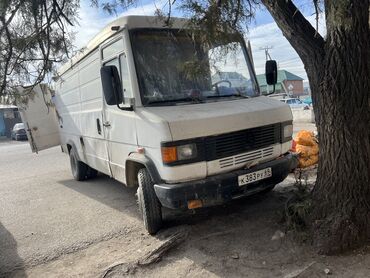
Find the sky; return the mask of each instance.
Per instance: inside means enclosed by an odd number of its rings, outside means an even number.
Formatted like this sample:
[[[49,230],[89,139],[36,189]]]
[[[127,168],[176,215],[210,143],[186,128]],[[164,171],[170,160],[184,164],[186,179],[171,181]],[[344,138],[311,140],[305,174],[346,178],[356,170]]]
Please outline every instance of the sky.
[[[248,30],[245,34],[246,39],[250,40],[251,44],[256,73],[260,74],[264,73],[265,59],[265,52],[259,48],[268,46],[273,48],[269,50],[270,57],[278,62],[279,69],[285,69],[305,79],[304,83],[307,83],[307,76],[302,63],[296,52],[282,34],[280,30],[274,22],[267,10],[262,8],[257,10],[255,18],[252,23],[248,26]],[[74,27],[72,31],[76,32],[75,37],[75,44],[77,48],[82,48],[106,25],[111,21],[118,17],[125,15],[154,15],[156,7],[161,8],[165,5],[166,1],[160,0],[139,0],[137,4],[124,11],[120,11],[117,15],[110,15],[99,9],[90,6],[90,0],[82,0],[79,15],[79,25]],[[293,1],[313,25],[315,21],[312,8],[312,0],[298,0]],[[323,17],[320,15],[319,26],[319,33],[325,35],[325,26]],[[177,16],[181,15],[180,12],[175,10],[173,14]]]

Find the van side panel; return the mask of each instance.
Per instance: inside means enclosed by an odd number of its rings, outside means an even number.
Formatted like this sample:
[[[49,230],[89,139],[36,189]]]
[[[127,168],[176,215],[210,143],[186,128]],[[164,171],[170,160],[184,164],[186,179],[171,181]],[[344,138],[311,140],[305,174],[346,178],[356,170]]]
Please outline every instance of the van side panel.
[[[80,100],[79,91],[78,72],[75,68],[65,73],[60,79],[56,87],[55,103],[57,111],[60,117],[59,122],[59,129],[61,141],[62,146],[72,142],[76,147],[79,157],[83,157],[81,151],[78,137],[80,132]]]
[[[104,130],[102,126],[102,93],[100,77],[100,62],[99,51],[97,50],[89,55],[73,68],[67,71],[62,77],[62,81],[58,85],[57,90],[58,106],[57,104],[58,111],[63,120],[61,131],[62,144],[68,144],[71,140],[76,148],[80,159],[91,167],[104,173],[110,175],[108,160],[106,141],[104,139]],[[99,121],[101,126],[101,133],[98,132],[97,121]]]
[[[98,170],[106,174],[110,174],[109,170],[106,143],[104,136],[104,129],[102,125],[102,108],[103,102],[100,75],[100,62],[99,51],[97,50],[79,64],[80,95],[81,101],[81,133],[83,137],[84,145],[84,151],[87,164],[93,168]],[[101,133],[98,132],[97,121],[100,121]]]

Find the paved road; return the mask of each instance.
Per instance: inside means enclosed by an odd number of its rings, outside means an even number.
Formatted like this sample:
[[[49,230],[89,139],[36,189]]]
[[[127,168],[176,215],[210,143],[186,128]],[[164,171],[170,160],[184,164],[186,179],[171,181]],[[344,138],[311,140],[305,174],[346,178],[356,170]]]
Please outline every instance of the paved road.
[[[135,228],[142,229],[136,205],[135,192],[126,188],[121,184],[105,176],[100,176],[95,180],[83,182],[77,182],[73,180],[70,172],[68,155],[62,154],[59,147],[43,151],[38,154],[32,154],[28,142],[0,142],[0,274],[10,271],[16,267],[22,267],[39,264],[57,257],[63,254],[72,252],[85,246],[121,234]]]

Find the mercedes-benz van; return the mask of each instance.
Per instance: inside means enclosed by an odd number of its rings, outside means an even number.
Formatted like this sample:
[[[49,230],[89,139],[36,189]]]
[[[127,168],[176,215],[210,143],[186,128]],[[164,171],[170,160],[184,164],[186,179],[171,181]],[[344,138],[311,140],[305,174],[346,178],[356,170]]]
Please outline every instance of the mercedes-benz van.
[[[237,34],[228,34],[226,39],[212,43],[208,43],[188,29],[186,20],[173,18],[170,27],[165,25],[156,17],[128,16],[117,19],[106,27],[91,41],[83,51],[60,69],[52,96],[46,96],[45,90],[37,89],[39,93],[22,112],[33,151],[60,144],[64,153],[69,154],[73,177],[77,180],[92,178],[99,172],[106,174],[128,186],[137,188],[138,205],[147,230],[150,234],[157,232],[162,224],[162,207],[192,209],[220,204],[233,199],[272,189],[278,183],[284,180],[296,163],[289,151],[292,138],[292,114],[288,105],[260,94],[250,52],[242,36]],[[269,79],[276,74],[276,68],[269,63],[267,75]],[[51,118],[45,115],[50,109],[56,109]],[[53,127],[50,121],[55,120],[57,124]]]

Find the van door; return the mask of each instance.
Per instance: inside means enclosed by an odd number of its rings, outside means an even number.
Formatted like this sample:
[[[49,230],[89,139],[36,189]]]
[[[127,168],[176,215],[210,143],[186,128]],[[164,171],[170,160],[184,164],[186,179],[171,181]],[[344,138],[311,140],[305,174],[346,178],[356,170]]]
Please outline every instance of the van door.
[[[107,147],[107,143],[105,139],[103,125],[103,95],[101,86],[100,71],[101,61],[99,48],[78,63],[75,68],[71,70],[71,76],[66,77],[62,84],[63,89],[58,91],[57,100],[57,108],[60,109],[60,115],[64,121],[63,129],[61,129],[61,135],[62,143],[64,144],[63,140],[74,142],[81,159],[89,166],[107,175],[111,175]],[[75,77],[78,81],[78,85],[73,84]],[[78,86],[78,90],[74,89]]]
[[[136,150],[137,143],[135,125],[135,115],[133,111],[125,111],[120,109],[115,105],[110,107],[104,100],[103,125],[105,137],[108,142],[108,153],[112,175],[115,179],[125,183],[125,162],[130,152],[132,152]],[[124,42],[122,37],[102,49],[103,65],[112,65],[117,67],[121,78],[123,92],[125,98],[132,97],[132,93],[126,52],[124,50]],[[117,47],[118,44],[121,47]]]
[[[34,87],[31,93],[27,104],[19,105],[18,108],[27,133],[28,140],[31,146],[32,152],[36,152],[56,146],[60,145],[60,139],[58,126],[57,113],[52,98],[52,92],[46,84],[41,84]],[[17,90],[22,94],[28,93],[28,89],[26,88]]]

